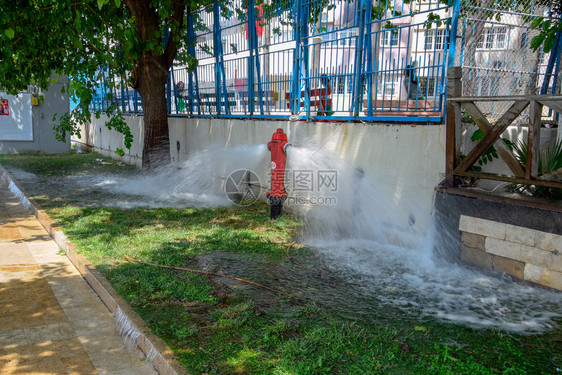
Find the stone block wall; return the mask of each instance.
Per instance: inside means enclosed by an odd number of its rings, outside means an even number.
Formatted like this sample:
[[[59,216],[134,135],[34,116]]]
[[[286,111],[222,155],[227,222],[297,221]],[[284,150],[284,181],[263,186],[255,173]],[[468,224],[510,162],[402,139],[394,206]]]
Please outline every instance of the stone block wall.
[[[461,260],[466,263],[508,274],[525,280],[560,290],[562,290],[562,236],[554,233],[545,232],[538,230],[470,216],[460,215],[459,228],[461,235]]]

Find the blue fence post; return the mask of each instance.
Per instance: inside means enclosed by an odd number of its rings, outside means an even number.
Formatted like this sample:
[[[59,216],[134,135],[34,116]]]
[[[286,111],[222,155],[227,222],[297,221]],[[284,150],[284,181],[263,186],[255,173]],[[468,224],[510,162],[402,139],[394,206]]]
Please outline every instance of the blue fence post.
[[[172,86],[172,81],[171,77],[173,74],[173,69],[172,67],[172,72],[168,71],[168,76],[166,90],[167,111],[169,115],[171,112],[171,108]],[[166,27],[164,31],[164,34],[163,45],[165,49],[167,45],[169,40],[170,35],[170,31],[168,27]]]
[[[301,35],[301,47],[302,51],[301,54],[302,58],[301,61],[300,78],[304,82],[300,85],[303,86],[304,96],[305,111],[307,120],[311,117],[310,109],[311,105],[310,92],[310,84],[309,75],[310,71],[309,67],[310,63],[309,56],[309,34],[308,19],[310,11],[309,1],[305,0],[301,2],[300,22],[301,28],[300,27]]]
[[[448,51],[446,51],[447,55],[447,59],[443,59],[443,68],[440,91],[444,95],[440,95],[440,102],[439,104],[443,114],[441,118],[446,119],[447,106],[443,103],[446,103],[447,94],[446,90],[445,81],[445,76],[447,73],[448,68],[454,66],[455,61],[456,45],[457,34],[458,24],[460,13],[460,0],[453,0],[453,12],[450,24],[449,33],[449,42],[447,46]],[[462,66],[462,60],[461,63]]]
[[[122,112],[127,112],[129,111],[125,111],[125,87],[122,81],[121,84],[121,102]]]
[[[170,66],[170,70],[168,73],[168,86],[166,92],[167,90],[168,100],[168,113],[172,113],[172,98],[173,96],[175,102],[175,96],[176,90],[171,89],[176,87],[176,81],[174,78],[174,66],[173,62],[171,68]],[[178,109],[176,106],[176,114],[178,113]]]
[[[220,68],[218,48],[220,41],[218,38],[220,38],[220,24],[218,3],[217,0],[213,0],[213,52],[215,59],[215,70],[214,68],[215,76],[215,100],[217,115],[220,115],[221,102],[220,95]]]
[[[367,0],[367,12],[365,16],[366,27],[365,42],[364,48],[366,49],[366,67],[367,89],[367,93],[368,107],[367,105],[368,116],[373,116],[373,94],[372,90],[373,70],[372,38],[372,22],[371,18],[372,0]]]
[[[138,98],[138,94],[136,90],[134,90],[133,93],[133,99],[134,103],[133,104],[134,112],[136,113],[140,112],[138,110],[138,102],[137,104]]]
[[[257,26],[257,18],[255,14],[255,6],[254,9],[254,16],[253,18],[255,22],[253,24],[254,36],[253,43],[254,57],[255,61],[256,73],[258,92],[258,97],[260,109],[260,114],[264,116],[263,101],[263,92],[262,88],[260,59],[258,47],[258,38],[256,24]]]
[[[560,67],[562,50],[562,36],[560,36],[558,45],[558,49],[556,55],[556,63],[555,70],[553,74],[552,94],[556,94],[556,90],[558,75],[560,71]]]
[[[293,71],[291,95],[291,113],[297,116],[300,111],[300,87],[299,83],[300,78],[301,58],[301,28],[302,26],[300,21],[301,15],[301,2],[304,0],[294,0],[294,23],[295,21],[294,33],[295,47],[293,55]]]
[[[547,94],[550,81],[552,76],[552,72],[556,63],[556,60],[559,59],[559,45],[562,41],[561,34],[559,30],[555,35],[553,46],[551,50],[549,59],[545,73],[542,87],[541,88],[540,94],[543,95]],[[556,74],[554,77],[554,82],[556,82]]]
[[[201,110],[200,100],[197,71],[197,66],[194,71],[190,71],[188,74],[188,89],[189,111],[190,114],[193,114],[193,108],[196,97],[197,99],[197,112],[200,116]],[[195,52],[195,48],[196,38],[193,26],[193,16],[190,8],[188,8],[187,29],[187,34],[188,44],[187,42],[188,53],[195,58],[196,56]]]
[[[248,110],[250,117],[253,116],[255,108],[255,101],[254,80],[255,76],[254,67],[254,56],[257,51],[255,50],[254,45],[254,40],[256,37],[256,33],[254,11],[255,6],[254,4],[254,0],[247,0],[247,8],[248,35],[248,39],[249,57],[247,61],[248,63]]]
[[[453,11],[449,36],[448,56],[447,67],[451,67],[454,66],[456,49],[456,43],[458,24],[460,12],[460,0],[453,0]]]
[[[230,113],[228,101],[228,94],[226,88],[223,52],[222,51],[222,41],[220,19],[220,15],[218,1],[214,0],[213,5],[213,38],[214,42],[213,43],[215,59],[215,92],[217,116],[220,116],[222,104],[222,96],[225,96],[224,101],[225,111],[226,115]],[[222,85],[223,91],[220,90]]]
[[[365,34],[365,22],[367,6],[367,0],[360,0],[359,8],[357,13],[359,21],[359,34],[357,38],[354,72],[354,77],[353,100],[352,98],[353,106],[353,118],[358,118],[362,103],[363,77],[364,66],[363,65],[363,54]]]

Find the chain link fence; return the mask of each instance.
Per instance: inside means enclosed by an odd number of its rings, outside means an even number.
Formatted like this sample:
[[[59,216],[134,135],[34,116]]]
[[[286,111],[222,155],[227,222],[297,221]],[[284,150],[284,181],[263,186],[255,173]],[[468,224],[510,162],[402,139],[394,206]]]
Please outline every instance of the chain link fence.
[[[463,67],[463,96],[493,96],[536,95],[541,93],[545,79],[545,74],[550,55],[540,48],[535,51],[531,48],[531,41],[538,34],[538,30],[532,30],[530,26],[535,19],[549,14],[550,4],[544,0],[518,0],[506,1],[484,0],[465,0],[462,7],[457,34],[460,46],[456,53],[455,65]],[[508,108],[508,102],[498,102],[484,103],[480,102],[479,106],[482,111],[492,121],[502,115]],[[560,93],[560,86],[552,88],[552,78],[547,88],[547,94]],[[542,117],[554,120],[555,113],[546,109]],[[527,110],[518,121],[527,122]]]

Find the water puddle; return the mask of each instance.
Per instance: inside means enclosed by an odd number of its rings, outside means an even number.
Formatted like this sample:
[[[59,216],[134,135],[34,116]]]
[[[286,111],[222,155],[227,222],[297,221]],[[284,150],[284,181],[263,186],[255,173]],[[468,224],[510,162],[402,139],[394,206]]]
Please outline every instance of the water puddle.
[[[373,186],[363,175],[362,171],[335,157],[305,148],[289,147],[288,152],[288,194],[301,200],[288,200],[287,205],[305,217],[307,224],[300,241],[320,251],[322,262],[315,257],[308,259],[300,266],[291,263],[274,265],[260,258],[226,253],[216,253],[199,256],[200,266],[206,269],[220,269],[226,274],[247,278],[290,293],[307,301],[314,301],[320,305],[336,307],[342,315],[368,319],[384,310],[399,312],[406,317],[431,317],[478,327],[490,327],[519,332],[539,332],[551,327],[562,310],[562,293],[514,281],[509,276],[474,269],[454,261],[458,257],[449,249],[458,249],[458,244],[452,243],[432,226],[422,231],[414,223],[424,214],[415,208],[415,197],[405,197],[398,205],[386,197],[394,193],[391,187]],[[106,205],[124,208],[139,207],[211,207],[231,204],[224,193],[224,182],[228,175],[237,169],[250,169],[260,176],[267,175],[269,154],[264,144],[227,149],[210,149],[192,156],[186,163],[170,166],[149,174],[109,176],[92,175],[46,180],[43,189],[60,190],[61,194],[70,195],[84,205]],[[39,178],[26,177],[21,184],[32,183],[35,191]],[[410,213],[407,222],[397,212],[405,210]],[[227,284],[234,288],[237,284]]]

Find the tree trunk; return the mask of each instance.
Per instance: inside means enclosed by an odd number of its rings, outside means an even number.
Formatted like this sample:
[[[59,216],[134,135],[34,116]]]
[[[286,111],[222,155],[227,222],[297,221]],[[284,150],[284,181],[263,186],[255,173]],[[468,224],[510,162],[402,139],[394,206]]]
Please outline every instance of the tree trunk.
[[[144,144],[142,156],[142,166],[143,170],[152,169],[160,165],[170,164],[169,134],[168,117],[166,98],[166,86],[168,75],[163,59],[154,58],[147,55],[143,62],[137,70],[137,89],[142,99],[144,116]]]
[[[166,25],[162,29],[162,22],[157,13],[158,10],[153,2],[145,0],[124,0],[134,20],[135,29],[138,39],[144,42],[148,41],[160,30],[163,36],[165,28],[169,33],[168,38],[164,41],[165,47],[163,54],[158,54],[157,49],[142,51],[133,72],[133,88],[138,91],[143,101],[144,123],[144,144],[142,156],[142,168],[146,170],[151,169],[159,165],[170,163],[169,134],[168,117],[166,101],[166,85],[170,68],[177,53],[178,44],[184,29],[183,24],[187,0],[174,0],[171,4],[171,15],[166,21]]]

